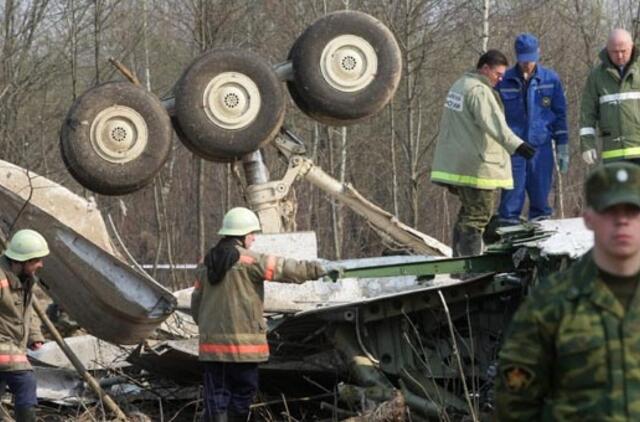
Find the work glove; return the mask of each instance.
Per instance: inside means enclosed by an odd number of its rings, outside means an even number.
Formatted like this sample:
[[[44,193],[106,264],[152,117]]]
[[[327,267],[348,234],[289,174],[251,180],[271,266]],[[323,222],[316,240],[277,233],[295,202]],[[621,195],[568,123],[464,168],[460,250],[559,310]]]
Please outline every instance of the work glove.
[[[535,155],[536,149],[532,146],[526,142],[524,142],[516,149],[515,153],[520,155],[524,157],[526,160],[530,159]]]
[[[568,173],[570,159],[569,152],[569,144],[557,144],[556,147],[556,159],[559,171],[564,174]]]
[[[590,149],[582,153],[582,158],[585,163],[589,165],[594,165],[597,161],[598,157],[597,153],[595,149]]]
[[[344,272],[345,268],[340,264],[331,261],[327,261],[322,263],[323,270],[325,274],[323,278],[324,281],[329,281],[336,282],[340,278],[341,278]]]

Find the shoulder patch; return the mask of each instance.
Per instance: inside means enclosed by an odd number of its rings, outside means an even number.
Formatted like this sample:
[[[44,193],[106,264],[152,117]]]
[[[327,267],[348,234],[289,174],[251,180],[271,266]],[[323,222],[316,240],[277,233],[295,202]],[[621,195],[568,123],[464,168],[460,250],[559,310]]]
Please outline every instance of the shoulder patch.
[[[459,112],[463,111],[463,104],[464,96],[456,92],[449,91],[445,103],[445,107],[455,111]]]
[[[518,392],[528,387],[535,377],[534,373],[526,367],[513,365],[509,365],[504,369],[502,371],[503,380],[508,390],[512,392]]]

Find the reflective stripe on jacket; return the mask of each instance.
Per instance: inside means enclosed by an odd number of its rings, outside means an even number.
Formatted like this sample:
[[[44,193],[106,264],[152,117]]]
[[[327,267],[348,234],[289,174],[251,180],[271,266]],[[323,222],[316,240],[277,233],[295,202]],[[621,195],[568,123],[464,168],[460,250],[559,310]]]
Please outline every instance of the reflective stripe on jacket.
[[[581,106],[580,139],[582,151],[596,149],[596,136],[600,136],[602,140],[602,160],[634,158],[640,157],[640,67],[637,56],[637,51],[635,47],[631,59],[627,65],[623,76],[621,77],[619,71],[609,58],[605,48],[600,54],[601,63],[594,67],[590,73],[583,91]]]
[[[227,272],[221,281],[212,285],[207,279],[207,269],[203,264],[198,270],[191,301],[192,314],[199,328],[199,359],[203,361],[242,362],[262,362],[268,359],[269,349],[266,337],[267,327],[263,315],[264,291],[264,279],[289,283],[302,283],[308,280],[314,280],[323,276],[324,272],[320,263],[315,261],[300,261],[252,252],[238,246],[240,258]]]
[[[15,274],[11,272],[8,260],[3,255],[0,259],[0,371],[15,371],[32,369],[26,354],[27,346],[35,342],[40,342],[44,341],[40,331],[39,320],[33,313],[32,303],[33,299],[32,288],[36,281],[35,277],[28,280],[23,284]]]
[[[538,64],[534,73],[529,80],[527,87],[522,77],[522,73],[517,65],[509,69],[505,74],[503,79],[496,87],[504,104],[506,119],[509,126],[518,137],[537,147],[548,144],[553,138],[557,144],[567,144],[568,138],[566,111],[566,99],[562,85],[557,73]]]
[[[640,421],[640,292],[638,288],[626,311],[598,274],[590,251],[567,270],[553,275],[536,287],[514,315],[499,355],[499,372],[496,384],[496,420],[503,421],[573,420],[596,421]]]
[[[506,123],[500,99],[485,77],[475,72],[469,72],[453,84],[447,96],[442,117],[431,174],[431,179],[434,183],[467,186],[482,189],[513,188],[513,181],[511,171],[510,156],[522,142],[511,130]]]

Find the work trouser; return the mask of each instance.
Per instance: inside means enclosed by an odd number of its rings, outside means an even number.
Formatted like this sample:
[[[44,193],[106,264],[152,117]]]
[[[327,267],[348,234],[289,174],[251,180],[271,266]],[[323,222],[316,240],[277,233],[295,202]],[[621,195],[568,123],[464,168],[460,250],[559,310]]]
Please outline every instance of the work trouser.
[[[245,363],[229,362],[202,362],[204,367],[204,385],[205,421],[212,419],[214,415],[222,414],[226,412],[237,415],[248,415],[252,403],[258,388],[258,363],[249,362]]]
[[[448,189],[458,197],[461,203],[456,222],[455,221],[453,232],[453,256],[468,256],[482,254],[482,234],[489,222],[494,210],[496,191],[480,189],[469,187],[455,186]]]
[[[22,370],[18,371],[0,371],[0,396],[4,393],[7,386],[9,391],[13,396],[18,422],[21,422],[19,414],[27,409],[34,408],[37,404],[37,397],[36,390],[37,385],[36,378],[32,370]],[[2,417],[0,414],[0,421]]]
[[[502,190],[498,214],[502,223],[513,224],[519,224],[521,214],[525,201],[525,194],[529,199],[528,221],[533,221],[545,219],[551,216],[553,210],[548,204],[548,197],[552,186],[554,163],[553,149],[552,142],[538,146],[535,154],[530,160],[516,154],[511,157],[512,174],[515,186],[510,190]]]

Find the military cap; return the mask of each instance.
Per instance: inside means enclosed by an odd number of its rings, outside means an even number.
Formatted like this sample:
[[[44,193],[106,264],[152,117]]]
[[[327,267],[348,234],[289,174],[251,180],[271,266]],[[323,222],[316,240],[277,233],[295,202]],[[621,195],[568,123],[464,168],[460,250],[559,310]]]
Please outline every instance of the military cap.
[[[640,207],[640,166],[632,163],[624,162],[615,162],[613,163],[600,165],[592,171],[587,177],[585,185],[585,193],[587,205],[599,213],[609,207],[619,204],[632,204]]]

